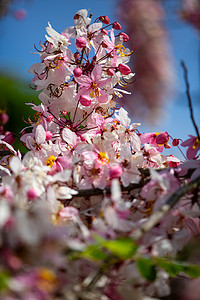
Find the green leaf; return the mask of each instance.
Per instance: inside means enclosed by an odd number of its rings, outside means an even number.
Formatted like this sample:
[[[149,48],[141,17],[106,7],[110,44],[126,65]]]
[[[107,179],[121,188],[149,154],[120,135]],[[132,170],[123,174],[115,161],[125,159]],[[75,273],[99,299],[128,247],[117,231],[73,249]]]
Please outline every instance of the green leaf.
[[[164,260],[161,260],[157,261],[158,266],[160,266],[162,268],[173,277],[177,276],[182,269],[183,268],[179,265],[163,259]]]
[[[187,274],[189,276],[193,278],[196,278],[200,276],[200,266],[194,265],[187,265],[189,266],[184,266],[183,272]]]
[[[9,278],[9,276],[6,272],[2,271],[1,273],[0,271],[0,292],[6,289],[7,289],[7,282]]]
[[[189,265],[167,260],[165,259],[156,259],[156,264],[162,268],[173,277],[177,276],[180,272],[183,272],[189,276],[193,278],[196,278],[200,276],[200,266],[194,265]]]
[[[120,238],[115,240],[109,241],[105,241],[103,244],[104,247],[109,250],[112,254],[117,256],[122,259],[127,259],[131,258],[135,254],[137,250],[137,246],[134,241],[130,238]]]
[[[103,250],[101,245],[97,244],[92,244],[94,245],[90,245],[79,255],[82,257],[93,260],[105,260],[108,256]]]
[[[154,280],[155,282],[157,272],[155,266],[155,264],[151,259],[147,258],[142,258],[142,257],[137,260],[137,266],[139,271],[141,275],[149,281],[153,282]]]

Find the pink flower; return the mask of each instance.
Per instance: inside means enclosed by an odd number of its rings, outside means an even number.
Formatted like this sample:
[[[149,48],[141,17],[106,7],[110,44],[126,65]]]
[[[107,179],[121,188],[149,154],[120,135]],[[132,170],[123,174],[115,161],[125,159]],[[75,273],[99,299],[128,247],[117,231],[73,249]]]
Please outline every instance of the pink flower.
[[[188,147],[186,154],[188,159],[194,159],[197,154],[198,150],[199,152],[200,146],[200,139],[199,141],[198,137],[192,135],[188,135],[191,137],[185,141],[181,144],[181,146],[186,147]]]
[[[88,95],[92,98],[97,98],[100,103],[106,103],[108,100],[108,95],[103,89],[103,87],[111,81],[111,77],[106,79],[102,78],[102,69],[101,65],[97,64],[91,73],[90,77],[85,75],[81,75],[81,76],[77,78],[78,77],[75,78],[76,82],[80,84],[79,92],[78,92],[76,97],[77,101],[79,99],[81,95]]]
[[[66,207],[64,207],[59,213],[59,215],[63,218],[75,220],[79,215],[79,214],[78,210],[74,207],[70,206]]]
[[[155,133],[157,132],[153,132],[151,133],[145,133],[140,135],[141,144],[143,144],[147,143],[156,146],[158,151],[161,152],[163,151],[163,146],[164,146],[168,145],[170,147],[168,144],[169,138],[169,136],[167,132],[161,132]]]
[[[84,48],[86,46],[87,42],[86,38],[80,36],[80,37],[77,38],[75,43],[78,48]]]

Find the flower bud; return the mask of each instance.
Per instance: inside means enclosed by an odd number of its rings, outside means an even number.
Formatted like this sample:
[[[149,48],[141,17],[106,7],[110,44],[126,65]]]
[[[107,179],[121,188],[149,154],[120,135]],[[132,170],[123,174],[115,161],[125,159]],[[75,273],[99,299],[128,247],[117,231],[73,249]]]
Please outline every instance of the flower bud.
[[[175,168],[181,163],[177,162],[169,161],[171,162],[168,162],[169,167],[171,168]]]
[[[103,28],[101,31],[103,34],[108,35],[108,31],[107,30]]]
[[[30,200],[36,200],[38,198],[38,194],[34,188],[30,188],[27,192],[27,198]]]
[[[115,73],[113,69],[109,68],[107,70],[107,74],[110,76],[114,76]]]
[[[121,29],[121,26],[118,22],[114,22],[112,27],[114,28],[112,29],[119,30]]]
[[[91,101],[92,101],[90,97],[87,95],[81,95],[80,98],[80,103],[84,106],[90,106],[91,105]]]
[[[174,140],[173,138],[172,145],[174,146],[178,146],[179,144],[179,139],[175,138]]]
[[[54,119],[55,118],[51,115],[49,115],[46,119],[47,122],[49,123],[53,121]]]
[[[80,56],[80,53],[79,52],[75,52],[74,55],[75,60],[78,60]]]
[[[131,69],[127,66],[123,64],[119,64],[118,66],[118,70],[119,70],[121,74],[126,75],[130,74],[131,73]]]
[[[79,36],[76,40],[76,42],[75,43],[78,48],[84,48],[86,46],[87,42],[86,38]]]
[[[99,19],[102,23],[109,25],[110,23],[110,18],[109,20],[108,16],[100,16]]]
[[[62,113],[63,116],[65,116],[69,113],[65,110],[63,110]]]
[[[6,132],[5,134],[5,138],[4,136],[3,141],[4,141],[11,145],[15,142],[15,134],[10,132]]]
[[[122,174],[122,169],[120,165],[117,165],[110,168],[110,178],[112,179],[119,178]]]
[[[0,115],[0,123],[4,125],[8,122],[9,118],[9,116],[4,112],[3,111]]]
[[[119,34],[120,35],[118,36],[123,38],[123,42],[127,42],[129,39],[129,37],[126,33],[122,32]]]
[[[101,45],[103,48],[107,48],[108,46],[108,44],[104,41],[102,41]]]
[[[74,76],[76,77],[80,77],[82,74],[82,69],[80,68],[75,68],[73,71]]]
[[[46,141],[52,140],[51,139],[53,135],[51,131],[46,131]]]
[[[177,168],[175,167],[179,166],[180,162],[179,160],[172,155],[171,154],[168,158],[168,164],[170,168]]]
[[[159,133],[156,137],[155,140],[158,145],[163,145],[167,143],[168,143],[169,139],[169,136],[167,132],[163,132]]]

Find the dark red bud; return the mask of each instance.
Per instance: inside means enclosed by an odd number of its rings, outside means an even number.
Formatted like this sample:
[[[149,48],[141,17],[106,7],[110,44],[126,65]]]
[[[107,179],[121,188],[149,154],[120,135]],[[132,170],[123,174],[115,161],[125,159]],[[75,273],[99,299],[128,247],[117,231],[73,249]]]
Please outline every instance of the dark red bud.
[[[102,23],[109,25],[110,23],[110,19],[106,16],[100,16],[99,19]]]
[[[107,71],[107,74],[110,76],[114,76],[115,73],[113,69],[109,68]]]
[[[123,32],[122,32],[118,35],[123,38],[123,42],[127,42],[129,40],[129,36],[127,34]]]
[[[80,53],[79,52],[75,52],[74,55],[75,60],[78,60],[80,56]]]
[[[114,28],[112,29],[119,30],[121,29],[121,26],[118,22],[114,22],[112,27]]]
[[[167,143],[169,140],[169,136],[167,132],[162,132],[158,134],[155,139],[157,144],[159,145],[163,145]]]
[[[102,41],[101,45],[103,48],[107,48],[108,46],[108,44],[104,41]]]
[[[178,146],[179,144],[179,139],[175,138],[174,140],[173,138],[172,145],[174,146]]]
[[[108,31],[107,30],[103,28],[101,31],[103,34],[108,35]]]

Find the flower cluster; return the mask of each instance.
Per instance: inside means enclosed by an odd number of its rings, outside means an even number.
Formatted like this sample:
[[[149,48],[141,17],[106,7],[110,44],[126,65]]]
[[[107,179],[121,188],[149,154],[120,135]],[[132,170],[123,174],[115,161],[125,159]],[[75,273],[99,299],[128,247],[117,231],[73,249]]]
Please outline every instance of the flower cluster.
[[[199,180],[200,163],[197,159],[199,148],[199,139],[192,137],[181,145],[187,147],[187,157],[191,160],[182,165],[179,159],[171,155],[163,155],[163,149],[170,149],[170,135],[166,132],[140,133],[139,129],[140,123],[132,123],[126,110],[118,107],[117,99],[127,92],[125,88],[133,81],[134,75],[127,64],[133,51],[124,46],[129,38],[127,34],[121,31],[121,25],[117,22],[111,23],[107,16],[99,16],[93,24],[85,8],[74,14],[74,26],[69,27],[59,34],[48,23],[46,40],[39,51],[41,62],[33,65],[28,71],[34,75],[31,86],[40,92],[41,105],[30,104],[35,114],[27,120],[28,126],[21,131],[21,140],[28,150],[26,154],[16,151],[2,133],[0,141],[1,150],[11,152],[0,160],[0,168],[2,180],[0,187],[0,277],[4,299],[83,299],[127,299],[135,292],[135,299],[145,296],[164,296],[170,292],[167,282],[170,273],[166,271],[165,257],[174,257],[190,238],[199,233],[199,217],[198,190],[182,198],[180,202],[148,231],[144,229],[140,240],[136,238],[141,227],[162,208],[169,196],[181,188],[183,182]],[[174,138],[171,145],[179,147],[179,140]],[[152,267],[152,275],[148,274],[143,270]],[[74,40],[74,51],[70,50]],[[193,174],[188,175],[190,168]]]

